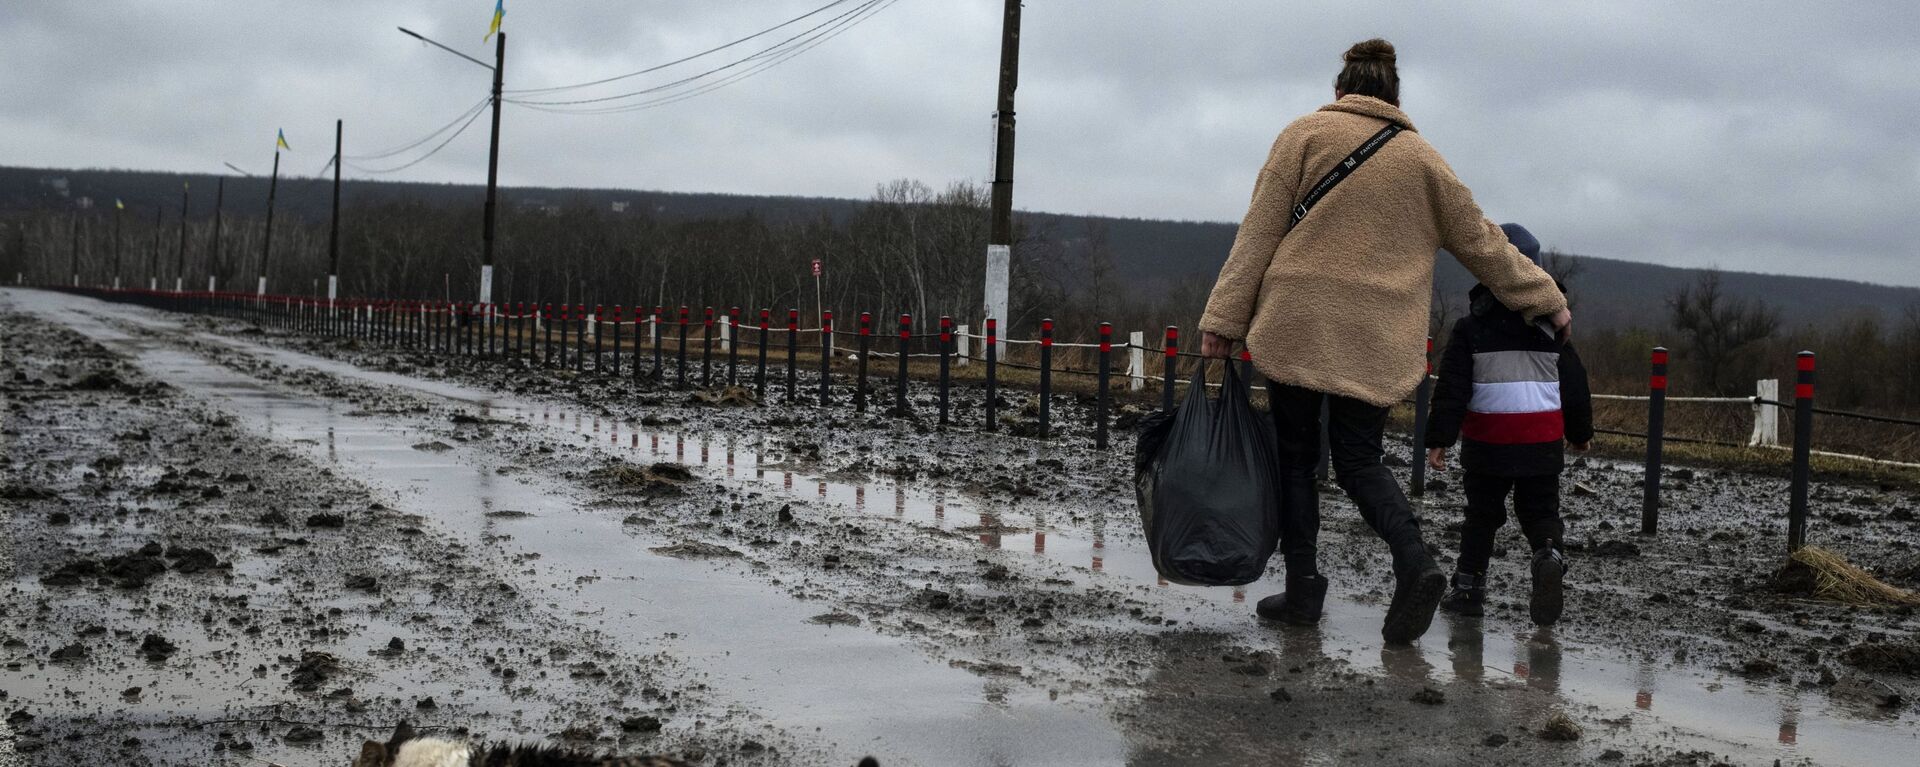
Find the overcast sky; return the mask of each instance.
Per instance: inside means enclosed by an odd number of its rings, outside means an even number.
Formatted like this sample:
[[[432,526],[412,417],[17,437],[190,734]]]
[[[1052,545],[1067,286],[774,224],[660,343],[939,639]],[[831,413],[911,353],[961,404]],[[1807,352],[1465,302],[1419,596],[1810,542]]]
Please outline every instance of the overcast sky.
[[[1032,0],[1024,14],[1015,205],[1029,210],[1237,222],[1271,139],[1291,119],[1326,102],[1346,45],[1382,35],[1399,48],[1404,107],[1497,220],[1524,222],[1551,248],[1622,259],[1920,285],[1920,5],[1912,2],[1278,3],[1267,0]],[[277,127],[295,148],[284,168],[299,175],[319,172],[330,152],[332,120],[345,119],[349,156],[401,146],[449,122],[487,95],[488,71],[397,33],[401,24],[483,59],[492,0],[151,2],[12,0],[0,3],[0,164],[220,172],[223,160],[264,173]],[[510,104],[503,115],[502,184],[865,197],[886,179],[989,180],[1001,0],[898,0],[858,26],[766,72],[682,102],[620,114],[552,114]],[[508,89],[562,85],[643,69],[752,33],[820,6],[828,0],[507,2]],[[485,180],[485,116],[440,153],[399,174],[377,176],[350,168],[349,177],[468,182]],[[598,87],[522,99],[592,98],[659,85],[736,59],[803,29],[805,24],[683,66]],[[419,156],[429,145],[357,167],[386,168]]]

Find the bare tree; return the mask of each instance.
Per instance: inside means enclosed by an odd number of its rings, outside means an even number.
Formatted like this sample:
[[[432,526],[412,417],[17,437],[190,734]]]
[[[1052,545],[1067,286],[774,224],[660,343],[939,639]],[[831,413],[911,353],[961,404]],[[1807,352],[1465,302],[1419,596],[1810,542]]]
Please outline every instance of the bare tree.
[[[1669,299],[1672,326],[1688,338],[1686,359],[1699,370],[1704,387],[1710,393],[1725,394],[1739,388],[1729,374],[1743,352],[1751,346],[1772,336],[1780,326],[1779,312],[1762,301],[1729,296],[1722,289],[1722,273],[1716,268],[1700,274],[1693,284],[1683,287]]]

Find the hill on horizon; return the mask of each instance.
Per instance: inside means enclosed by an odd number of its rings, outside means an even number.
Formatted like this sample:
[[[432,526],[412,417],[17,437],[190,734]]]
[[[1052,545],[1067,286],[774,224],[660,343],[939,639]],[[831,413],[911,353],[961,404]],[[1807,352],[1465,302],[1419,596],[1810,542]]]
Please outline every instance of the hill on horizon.
[[[99,169],[53,169],[0,166],[0,211],[70,209],[83,201],[104,212],[118,199],[128,206],[129,222],[152,216],[158,207],[167,219],[178,220],[181,183],[191,184],[194,217],[210,217],[216,185],[225,178],[224,210],[232,217],[264,215],[268,181],[265,177]],[[1162,220],[1018,211],[1028,231],[1042,231],[1069,243],[1086,238],[1094,229],[1103,229],[1118,277],[1142,291],[1164,290],[1184,282],[1212,279],[1224,261],[1238,227],[1235,223]],[[867,201],[842,198],[746,195],[587,188],[501,187],[502,204],[523,211],[582,205],[611,214],[649,214],[669,220],[752,214],[775,222],[821,218],[843,221]],[[1729,295],[1760,300],[1779,308],[1785,327],[1824,326],[1870,314],[1889,322],[1920,304],[1920,288],[1835,279],[1724,270],[1722,286]],[[1573,254],[1582,271],[1570,285],[1582,323],[1589,327],[1665,326],[1666,298],[1705,270]],[[482,205],[485,187],[469,184],[344,180],[342,187],[343,206],[409,201],[439,206]],[[324,222],[330,213],[331,178],[282,177],[278,188],[276,215]],[[1436,287],[1441,295],[1463,296],[1474,280],[1456,262],[1442,257],[1436,271]]]

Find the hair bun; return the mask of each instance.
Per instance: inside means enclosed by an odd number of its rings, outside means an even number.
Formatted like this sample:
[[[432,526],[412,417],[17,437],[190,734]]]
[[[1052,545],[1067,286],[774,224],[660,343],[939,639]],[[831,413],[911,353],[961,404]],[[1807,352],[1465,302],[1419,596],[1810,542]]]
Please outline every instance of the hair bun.
[[[1380,38],[1376,38],[1356,43],[1343,54],[1343,61],[1350,64],[1361,62],[1378,61],[1392,64],[1396,58],[1394,47],[1390,42]]]

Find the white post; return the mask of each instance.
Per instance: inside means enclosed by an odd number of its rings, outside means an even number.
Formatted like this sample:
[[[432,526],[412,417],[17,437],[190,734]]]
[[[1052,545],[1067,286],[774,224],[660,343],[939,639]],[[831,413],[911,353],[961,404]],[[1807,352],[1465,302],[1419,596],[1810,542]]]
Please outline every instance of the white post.
[[[1127,374],[1129,378],[1129,390],[1134,391],[1139,391],[1145,388],[1144,354],[1144,331],[1134,331],[1129,334],[1129,358]]]
[[[956,337],[957,345],[957,366],[965,366],[969,365],[970,343],[971,339],[968,335],[970,327],[966,325],[960,325],[957,329],[958,333]]]
[[[184,284],[184,278],[176,276],[175,292],[177,293],[184,292],[183,282]]]
[[[149,291],[157,291],[157,277],[150,277],[149,282]]]
[[[208,287],[207,292],[212,293],[217,292],[216,285],[216,277],[210,275],[208,281]]]
[[[483,265],[481,268],[480,281],[479,301],[482,305],[491,303],[493,276],[493,265]]]
[[[989,244],[986,261],[984,311],[985,317],[999,320],[1003,327],[1009,326],[1008,301],[1010,246]],[[1003,335],[996,343],[996,351],[1000,356],[1005,357],[1005,340]]]
[[[588,334],[591,339],[597,341],[599,338],[599,334],[597,313],[590,313],[587,318],[587,324]]]
[[[1779,442],[1779,409],[1776,405],[1764,404],[1756,401],[1753,407],[1754,422],[1753,431],[1749,441],[1749,446],[1777,446]],[[1771,401],[1778,401],[1779,380],[1775,379],[1764,379],[1756,382],[1756,398]]]
[[[257,296],[263,296],[266,294],[267,286],[267,278],[263,275],[258,278],[257,289]]]
[[[117,291],[121,286],[121,282],[120,277],[116,275],[113,281],[113,289]],[[18,283],[18,279],[16,282]]]
[[[722,315],[720,329],[720,352],[730,352],[731,348],[733,329],[733,318],[729,315]]]

